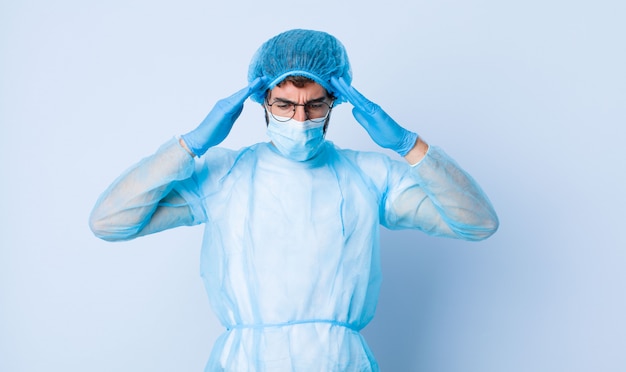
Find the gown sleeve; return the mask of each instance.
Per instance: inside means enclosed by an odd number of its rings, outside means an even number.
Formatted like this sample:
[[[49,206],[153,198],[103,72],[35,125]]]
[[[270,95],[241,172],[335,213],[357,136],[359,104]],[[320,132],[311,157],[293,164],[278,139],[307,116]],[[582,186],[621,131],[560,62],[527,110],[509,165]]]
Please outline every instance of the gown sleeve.
[[[390,171],[382,224],[390,229],[404,229],[409,228],[421,230],[430,235],[450,237],[474,241],[483,240],[495,233],[499,224],[498,218],[491,203],[476,181],[453,160],[438,147],[430,146],[426,156],[417,164],[400,171]]]
[[[175,227],[185,225],[189,226],[200,223],[198,216],[200,208],[195,207],[185,200],[175,188],[181,184],[183,180],[188,180],[193,174],[195,161],[179,143],[177,139],[172,139],[166,143],[154,154],[145,158],[127,170],[110,185],[99,198],[90,216],[89,223],[91,229],[96,236],[104,240],[113,241],[127,240]]]

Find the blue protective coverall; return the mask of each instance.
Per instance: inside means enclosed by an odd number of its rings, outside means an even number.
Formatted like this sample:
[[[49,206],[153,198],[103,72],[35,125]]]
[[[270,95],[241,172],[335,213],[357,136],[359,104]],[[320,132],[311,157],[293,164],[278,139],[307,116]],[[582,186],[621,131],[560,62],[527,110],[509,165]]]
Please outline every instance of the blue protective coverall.
[[[379,225],[392,229],[417,229],[431,235],[477,240],[490,236],[497,228],[497,217],[490,203],[476,182],[439,148],[431,146],[423,160],[413,166],[381,154],[340,149],[327,140],[318,155],[308,161],[296,162],[283,157],[270,143],[261,143],[236,151],[213,147],[200,159],[195,160],[173,138],[156,152],[125,172],[101,196],[91,216],[91,226],[97,236],[107,240],[124,240],[182,225],[206,224],[201,257],[201,273],[212,307],[226,329],[214,346],[205,371],[378,371],[375,360],[359,332],[373,318],[381,281],[379,250]]]

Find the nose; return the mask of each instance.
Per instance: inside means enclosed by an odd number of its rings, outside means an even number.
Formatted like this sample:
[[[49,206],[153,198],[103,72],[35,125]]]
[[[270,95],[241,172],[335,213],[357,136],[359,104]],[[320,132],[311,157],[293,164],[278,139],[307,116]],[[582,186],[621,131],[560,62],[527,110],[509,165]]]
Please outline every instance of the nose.
[[[295,107],[295,113],[293,118],[298,121],[304,122],[307,119],[305,109],[303,105],[298,105],[296,106]]]

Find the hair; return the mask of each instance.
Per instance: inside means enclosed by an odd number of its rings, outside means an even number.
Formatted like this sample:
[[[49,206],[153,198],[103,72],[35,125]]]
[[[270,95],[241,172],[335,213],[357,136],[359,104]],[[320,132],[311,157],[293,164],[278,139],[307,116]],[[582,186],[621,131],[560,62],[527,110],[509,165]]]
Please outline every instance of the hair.
[[[285,82],[290,82],[295,86],[298,88],[301,88],[310,83],[316,82],[315,81],[307,77],[298,75],[291,75],[287,77],[276,85],[280,87],[283,86]]]
[[[312,83],[316,83],[314,80],[304,76],[296,75],[292,75],[288,76],[283,80],[277,84],[277,86],[282,87],[285,83],[286,82],[291,82],[294,86],[298,88],[302,88],[306,85]],[[326,91],[327,96],[332,100],[334,100],[337,98],[330,92]]]

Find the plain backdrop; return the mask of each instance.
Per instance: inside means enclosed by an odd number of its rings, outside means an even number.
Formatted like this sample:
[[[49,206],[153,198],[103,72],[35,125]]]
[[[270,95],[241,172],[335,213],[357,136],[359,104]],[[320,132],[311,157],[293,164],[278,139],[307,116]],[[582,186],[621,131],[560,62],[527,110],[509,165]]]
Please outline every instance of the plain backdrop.
[[[382,231],[383,286],[375,319],[363,332],[384,371],[492,372],[511,371],[626,371],[626,247],[625,230],[626,46],[625,1],[497,0],[260,2],[256,1],[62,0],[0,0],[0,217],[0,371],[201,371],[222,328],[210,310],[198,272],[202,227],[177,229],[119,244],[97,240],[88,229],[87,218],[98,196],[117,175],[170,138],[194,128],[218,100],[245,86],[248,62],[262,41],[290,28],[326,30],[344,42],[352,62],[355,87],[428,142],[442,147],[479,181],[497,210],[502,224],[496,236],[479,243],[433,238],[415,231]],[[340,146],[366,150],[379,150],[354,120],[348,103],[336,108],[327,138]],[[235,148],[266,140],[261,107],[250,101],[223,146]]]

